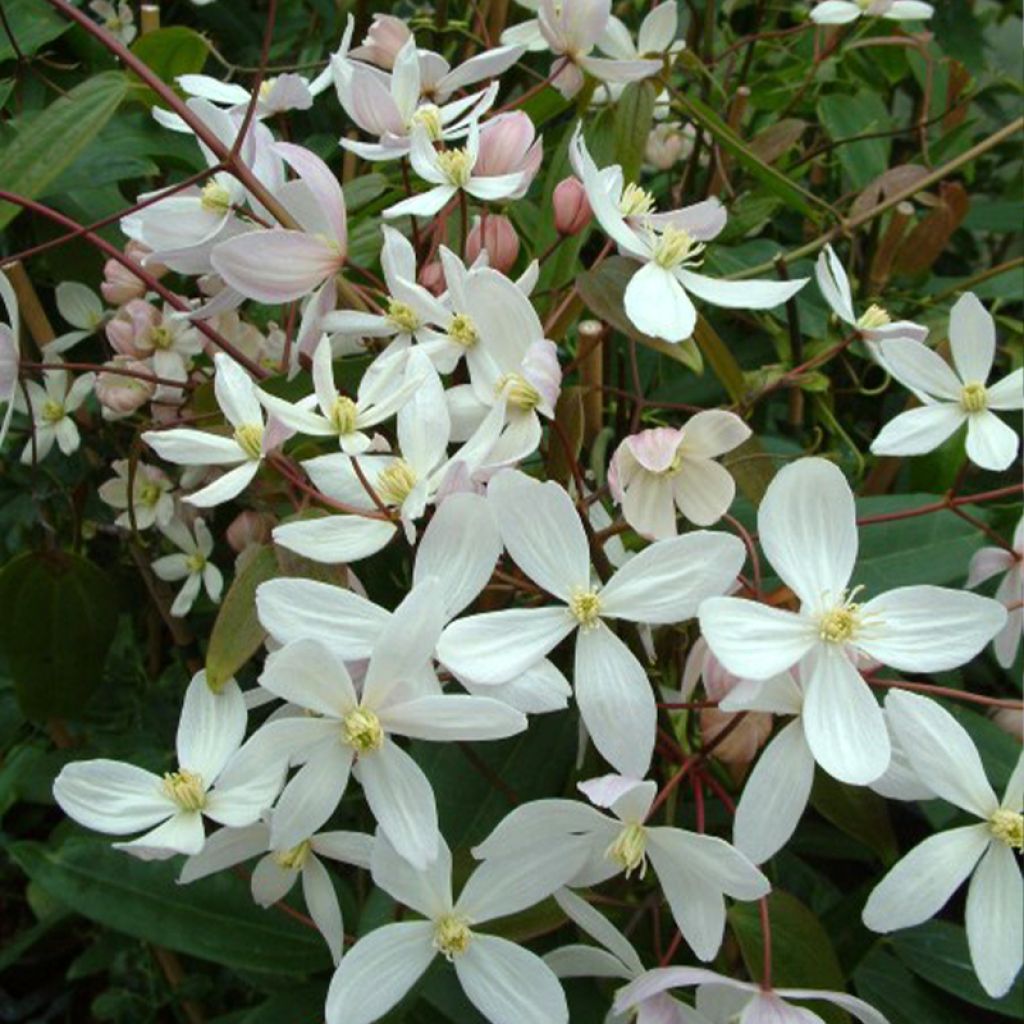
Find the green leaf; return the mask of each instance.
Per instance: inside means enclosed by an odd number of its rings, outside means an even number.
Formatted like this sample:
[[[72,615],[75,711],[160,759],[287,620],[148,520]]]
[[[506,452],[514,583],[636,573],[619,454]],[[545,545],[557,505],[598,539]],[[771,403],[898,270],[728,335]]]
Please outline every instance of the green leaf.
[[[144,862],[112,849],[108,841],[75,836],[54,849],[38,842],[22,841],[7,847],[12,858],[35,883],[70,909],[113,930],[186,954],[234,968],[260,971],[275,974],[302,975],[330,966],[329,952],[317,933],[274,909],[263,910],[253,903],[247,883],[228,872],[184,886],[177,884],[178,864],[171,862]]]
[[[255,595],[257,586],[280,574],[273,546],[268,545],[261,548],[250,558],[242,572],[235,578],[224,599],[213,627],[206,655],[206,681],[214,692],[218,692],[252,656],[259,648],[266,634],[257,617]]]
[[[892,946],[901,961],[916,974],[940,988],[976,1006],[1000,1012],[1014,1019],[1024,1019],[1024,979],[1019,975],[1010,991],[1001,999],[993,999],[982,989],[971,964],[966,934],[963,928],[944,921],[933,920],[914,928],[895,933],[891,938]]]
[[[813,988],[837,990],[845,990],[844,976],[830,938],[818,917],[798,899],[787,892],[776,889],[767,897],[772,939],[772,980],[775,987]],[[728,919],[738,941],[745,965],[754,981],[763,976],[764,941],[761,928],[759,904],[755,902],[733,904],[728,914]],[[814,1009],[826,1020],[832,1022],[849,1021],[844,1011],[818,1003]]]
[[[108,574],[80,556],[64,552],[26,552],[8,563],[0,573],[0,647],[7,656],[18,699],[26,715],[39,719],[80,715],[87,700],[102,679],[105,658],[116,629],[118,614],[118,593]]]
[[[32,56],[45,44],[59,37],[71,27],[71,22],[61,17],[50,7],[35,0],[3,0],[3,14],[11,35],[0,24],[0,62],[16,58],[19,53],[24,57]],[[16,43],[17,49],[12,45],[11,36]]]
[[[109,120],[127,94],[129,80],[119,72],[106,72],[91,77],[51,104],[37,115],[22,119],[14,136],[0,153],[0,188],[31,199],[43,195],[48,185],[69,166]],[[0,228],[5,227],[22,209],[16,205],[4,203],[0,205]]]
[[[897,958],[880,946],[876,946],[857,967],[853,977],[857,995],[887,1017],[891,1024],[923,1024],[940,1021],[947,1018],[949,1007],[937,995],[910,972]]]
[[[262,1004],[244,1013],[240,1020],[240,1024],[309,1024],[322,1019],[326,997],[326,984],[304,986],[274,994]]]
[[[614,117],[615,161],[622,166],[624,181],[637,181],[643,161],[646,143],[653,119],[656,96],[656,92],[652,83],[644,81],[631,83],[627,86],[616,104]]]
[[[854,93],[847,91],[822,97],[818,104],[818,115],[833,142],[884,130],[890,126],[891,119],[887,109],[877,93],[865,90]],[[863,188],[885,171],[888,165],[891,142],[889,138],[871,138],[843,144],[837,150],[839,160],[855,188]]]
[[[142,35],[131,46],[132,53],[141,60],[165,83],[173,85],[178,75],[198,73],[204,66],[209,50],[209,45],[204,37],[193,30],[183,26],[170,26]]]
[[[860,841],[877,853],[887,866],[893,864],[898,857],[899,849],[892,827],[885,800],[866,787],[854,787],[840,782],[823,772],[817,772],[811,796],[811,804],[818,813],[846,834]]]

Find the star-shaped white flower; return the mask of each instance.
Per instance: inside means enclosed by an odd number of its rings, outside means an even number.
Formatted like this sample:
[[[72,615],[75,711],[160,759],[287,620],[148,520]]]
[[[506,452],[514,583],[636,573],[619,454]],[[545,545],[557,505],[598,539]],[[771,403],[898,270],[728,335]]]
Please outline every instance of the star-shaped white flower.
[[[995,593],[995,599],[1007,607],[1008,615],[1005,627],[994,637],[993,646],[997,660],[1002,667],[1009,669],[1014,662],[1024,629],[1024,516],[1014,530],[1012,551],[997,547],[987,547],[976,552],[970,563],[967,587],[973,588],[996,575],[1004,575]]]
[[[208,560],[214,548],[213,537],[203,520],[197,518],[191,530],[181,519],[173,519],[161,528],[165,536],[180,549],[179,553],[163,556],[152,563],[153,572],[159,579],[169,582],[185,581],[170,609],[171,616],[181,617],[187,614],[199,594],[201,587],[205,588],[211,601],[219,603],[223,587],[223,577],[220,570]]]

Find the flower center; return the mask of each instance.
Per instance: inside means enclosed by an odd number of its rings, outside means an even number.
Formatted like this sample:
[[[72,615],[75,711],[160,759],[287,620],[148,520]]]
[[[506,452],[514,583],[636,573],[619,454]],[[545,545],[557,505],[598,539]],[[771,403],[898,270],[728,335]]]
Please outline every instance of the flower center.
[[[496,391],[499,395],[505,394],[508,404],[523,411],[530,411],[536,408],[541,402],[541,396],[539,392],[526,378],[519,374],[513,373],[502,375],[497,382]]]
[[[218,181],[211,179],[202,188],[200,203],[203,208],[216,213],[223,214],[231,208],[230,194],[227,188]]]
[[[44,421],[50,423],[56,423],[63,419],[65,415],[65,409],[62,403],[49,399],[43,403],[41,410],[41,416]]]
[[[142,484],[138,492],[138,503],[150,507],[154,506],[159,502],[162,492],[160,487],[157,484],[150,482]]]
[[[150,343],[154,349],[163,350],[167,350],[171,348],[173,344],[173,338],[168,328],[162,325],[151,328],[149,339]]]
[[[473,347],[479,340],[479,334],[472,319],[466,314],[461,313],[454,316],[447,332],[451,339],[464,348],[468,349]]]
[[[695,267],[700,265],[705,245],[698,242],[684,229],[669,225],[657,236],[653,254],[654,262],[663,268],[672,269],[683,266]]]
[[[297,871],[301,869],[306,859],[310,849],[310,840],[305,840],[297,845],[287,850],[272,853],[272,859],[281,868],[288,871]]]
[[[443,916],[436,922],[433,939],[433,946],[439,952],[450,962],[457,956],[465,952],[469,946],[472,936],[467,919],[456,914],[452,913]]]
[[[263,426],[259,424],[244,424],[235,430],[233,438],[249,459],[258,460],[262,457]]]
[[[406,303],[390,298],[388,306],[387,318],[401,330],[407,333],[412,333],[421,326],[421,321],[412,308]]]
[[[365,708],[357,707],[344,716],[342,723],[342,730],[344,741],[359,753],[367,753],[378,749],[382,746],[384,739],[384,733],[378,718],[374,712]]]
[[[277,81],[276,76],[269,76],[261,82],[258,94],[260,100],[266,100]]]
[[[848,599],[845,603],[822,614],[819,620],[819,637],[824,641],[837,644],[844,644],[850,641],[862,625],[862,618],[860,612],[860,606]]]
[[[999,808],[991,817],[989,821],[989,829],[993,836],[1012,848],[1020,850],[1024,849],[1024,815],[1007,808]]]
[[[605,852],[605,857],[620,865],[624,869],[627,879],[638,867],[641,880],[645,875],[647,869],[646,846],[646,832],[642,824],[634,823],[625,826]]]
[[[620,212],[626,217],[633,216],[640,216],[652,212],[656,205],[654,196],[649,192],[634,183],[630,183],[625,186],[619,201]]]
[[[439,108],[434,104],[428,103],[420,106],[413,115],[411,124],[423,127],[431,141],[436,142],[441,140],[443,127]]]
[[[380,473],[376,487],[377,493],[385,503],[397,506],[401,506],[418,482],[417,476],[411,466],[403,459],[399,458]]]
[[[592,629],[599,623],[601,602],[597,590],[586,590],[578,588],[570,595],[569,606],[569,611],[584,629]]]
[[[987,408],[988,400],[986,389],[982,382],[972,381],[965,384],[962,389],[960,399],[961,408],[966,412],[973,413],[981,412]]]
[[[207,561],[206,557],[202,553],[197,551],[188,556],[186,560],[187,567],[190,574],[198,574],[202,572],[206,565]]]
[[[341,435],[346,435],[355,431],[357,423],[358,409],[356,402],[346,396],[338,395],[330,412],[329,419],[334,429]]]
[[[877,304],[872,304],[862,315],[857,321],[857,327],[864,329],[874,329],[891,323],[891,318],[887,311],[881,306]]]
[[[183,769],[177,772],[164,774],[162,786],[165,794],[183,811],[192,812],[202,810],[206,803],[206,795],[202,778],[197,774]]]
[[[443,151],[436,154],[438,165],[441,171],[452,185],[458,188],[464,187],[470,179],[472,170],[473,162],[468,152],[462,148]]]

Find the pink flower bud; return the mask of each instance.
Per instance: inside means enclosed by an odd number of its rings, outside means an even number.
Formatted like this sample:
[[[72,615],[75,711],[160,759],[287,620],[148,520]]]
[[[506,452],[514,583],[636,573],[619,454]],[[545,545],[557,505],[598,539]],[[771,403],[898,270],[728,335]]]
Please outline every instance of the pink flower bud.
[[[435,295],[440,295],[445,291],[446,285],[442,266],[439,262],[435,261],[423,266],[420,270],[417,281]]]
[[[726,764],[741,766],[752,762],[772,731],[772,715],[764,712],[747,712],[744,718],[713,751],[714,756]],[[723,712],[715,708],[703,708],[700,713],[700,722],[703,744],[707,745],[735,719],[736,713]]]
[[[126,369],[136,373],[152,373],[151,369],[145,364],[126,356],[117,356],[105,365],[105,369],[99,372],[95,384],[95,393],[103,409],[104,418],[110,420],[122,418],[134,412],[150,400],[155,391],[155,383],[150,380],[118,373],[117,369]]]
[[[250,546],[263,544],[269,541],[274,523],[270,516],[248,509],[240,512],[228,527],[226,533],[226,538],[230,546],[239,555]]]
[[[1019,711],[1006,708],[996,709],[992,716],[993,722],[1003,731],[1019,742],[1024,741],[1024,718]]]
[[[685,159],[692,152],[696,133],[692,125],[683,126],[672,122],[663,122],[656,125],[649,134],[645,146],[645,160],[658,170],[669,170],[681,159]]]
[[[473,173],[480,176],[494,176],[517,173],[525,174],[524,181],[512,198],[516,198],[524,194],[539,169],[543,153],[541,140],[536,139],[536,130],[528,115],[520,110],[496,116],[483,125],[480,132],[478,157]]]
[[[514,266],[520,250],[520,242],[512,223],[506,216],[494,214],[476,220],[467,238],[466,251],[467,262],[472,263],[477,259],[482,249],[487,251],[489,266],[503,273],[507,273]]]
[[[106,335],[113,348],[121,355],[138,357],[148,354],[148,346],[144,343],[152,329],[160,319],[160,311],[142,299],[132,299],[124,305],[106,325]]]
[[[552,197],[556,229],[560,235],[574,236],[584,229],[592,219],[592,212],[583,184],[576,178],[571,176],[564,179],[555,187]]]
[[[141,298],[145,293],[145,284],[130,271],[114,259],[110,259],[104,265],[104,279],[100,285],[100,290],[103,297],[109,304],[116,306],[122,305],[133,299]]]
[[[372,23],[361,45],[351,50],[348,56],[371,63],[388,70],[392,69],[396,56],[411,36],[411,31],[404,21],[392,15],[376,14]]]

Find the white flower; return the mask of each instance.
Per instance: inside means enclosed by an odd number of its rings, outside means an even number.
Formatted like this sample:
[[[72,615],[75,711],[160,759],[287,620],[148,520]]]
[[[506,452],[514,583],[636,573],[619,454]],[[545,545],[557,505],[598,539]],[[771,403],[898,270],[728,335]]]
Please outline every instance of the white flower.
[[[968,732],[936,702],[907,692],[893,691],[886,702],[890,722],[914,770],[937,795],[979,819],[981,823],[948,830],[926,839],[896,864],[872,892],[863,911],[863,922],[874,931],[887,932],[916,925],[937,914],[966,879],[971,877],[966,906],[966,924],[968,943],[975,971],[985,991],[997,999],[1009,990],[1024,961],[1024,893],[1020,869],[1013,851],[1020,851],[1024,842],[1022,803],[1024,796],[1024,755],[1019,756],[1002,801],[998,800],[985,775],[981,760]]]
[[[983,469],[1002,471],[1014,463],[1019,447],[1018,433],[1001,421],[992,410],[1019,412],[1024,406],[1024,369],[1018,368],[994,385],[987,386],[996,353],[995,321],[971,292],[958,299],[951,312],[949,333],[955,371],[941,357],[924,345],[901,342],[882,342],[879,346],[883,362],[891,374],[926,403],[898,415],[885,426],[870,448],[877,455],[919,455],[935,450],[963,425],[967,425],[966,451],[970,460]]]
[[[568,1008],[559,981],[541,959],[521,945],[476,930],[477,926],[535,905],[559,887],[565,866],[549,856],[525,871],[522,864],[488,863],[479,866],[466,882],[457,901],[452,899],[451,855],[444,841],[438,838],[438,857],[426,870],[416,870],[400,857],[384,837],[377,837],[372,857],[373,883],[424,918],[381,926],[359,940],[342,960],[327,991],[326,1024],[368,1024],[382,1017],[406,995],[439,953],[450,962],[468,999],[491,1024],[568,1024]]]
[[[823,0],[812,9],[810,16],[815,23],[826,25],[845,24],[856,20],[861,17],[880,17],[892,20],[922,20],[930,18],[934,12],[933,6],[920,0]]]
[[[394,218],[406,215],[431,217],[437,213],[461,190],[479,200],[488,201],[507,198],[517,191],[524,179],[524,174],[519,172],[499,175],[475,175],[474,170],[478,159],[480,129],[477,120],[470,123],[465,147],[435,150],[427,129],[420,125],[414,127],[411,134],[410,161],[418,176],[433,186],[429,191],[401,201],[383,210],[383,217]]]
[[[697,314],[688,292],[712,304],[728,308],[765,309],[784,303],[806,284],[807,278],[784,282],[754,280],[721,281],[698,274],[692,270],[703,262],[704,241],[717,235],[723,223],[721,216],[703,216],[705,204],[699,204],[690,211],[661,215],[652,214],[653,199],[633,185],[625,203],[616,203],[609,191],[609,178],[598,171],[586,148],[579,129],[571,142],[574,166],[579,169],[593,213],[607,235],[628,256],[644,264],[630,279],[624,295],[624,307],[627,317],[641,332],[676,343],[692,336]]]
[[[1024,627],[1024,516],[1014,531],[1012,551],[994,547],[984,548],[975,553],[970,563],[967,587],[972,588],[996,575],[1004,574],[994,598],[1007,606],[1008,614],[1006,624],[992,642],[997,660],[1002,667],[1009,669],[1013,664]]]
[[[82,284],[75,282],[62,282],[57,286],[55,297],[58,310],[65,321],[75,329],[60,336],[44,346],[44,353],[48,359],[63,353],[85,338],[96,332],[107,318],[100,298],[93,290]]]
[[[655,782],[610,775],[578,784],[594,805],[610,808],[613,817],[571,800],[538,800],[515,808],[472,853],[490,863],[514,863],[526,870],[530,861],[559,855],[569,865],[584,857],[578,870],[566,876],[566,883],[573,887],[592,886],[623,873],[627,876],[637,871],[643,878],[650,861],[679,930],[701,960],[711,960],[720,948],[725,928],[725,895],[748,901],[766,895],[771,888],[765,876],[742,854],[720,838],[645,823],[658,790]]]
[[[294,72],[264,77],[259,87],[254,113],[256,117],[261,118],[292,110],[309,110],[315,94],[308,79]],[[175,81],[185,94],[201,98],[243,114],[252,100],[252,93],[241,85],[222,81],[204,74],[184,74],[176,77]],[[325,80],[321,88],[326,88],[329,82]]]
[[[710,1024],[733,1024],[739,1020],[744,1024],[816,1024],[823,1019],[807,1008],[789,1005],[788,1000],[822,1000],[837,1006],[851,1014],[863,1024],[888,1024],[887,1018],[864,1001],[842,992],[813,989],[773,988],[742,981],[701,968],[685,967],[667,967],[650,970],[616,994],[615,1009],[622,1013],[650,1001],[671,988],[697,986],[696,1007],[700,1019],[694,1018],[693,1024],[706,1020]]]
[[[234,431],[230,437],[186,428],[174,428],[162,431],[148,431],[141,436],[160,456],[173,463],[188,466],[236,466],[209,484],[184,499],[191,504],[201,507],[211,507],[228,501],[242,492],[256,475],[263,458],[272,446],[270,433],[265,428],[256,386],[246,372],[225,353],[217,353],[214,358],[216,370],[214,384],[217,402]]]
[[[130,3],[120,0],[116,4],[107,0],[92,0],[88,7],[97,15],[105,29],[116,37],[121,42],[127,45],[136,37],[137,30],[134,24],[134,17]]]
[[[223,587],[223,578],[219,569],[208,560],[214,546],[213,538],[203,520],[196,518],[191,532],[181,519],[173,519],[161,527],[162,533],[183,552],[162,557],[152,563],[152,568],[157,577],[168,582],[186,580],[170,609],[170,614],[181,618],[189,612],[203,585],[211,601],[219,603]]]
[[[800,663],[804,696],[802,723],[806,740],[819,766],[839,780],[864,785],[881,776],[890,762],[890,745],[881,710],[857,668],[857,658],[866,657],[908,672],[936,672],[956,667],[973,658],[1004,624],[1007,611],[997,602],[961,591],[930,586],[900,587],[859,604],[856,590],[848,590],[856,561],[858,542],[854,497],[840,469],[820,458],[803,458],[780,470],[769,486],[758,511],[759,540],[768,560],[801,603],[797,613],[734,597],[711,597],[700,606],[700,627],[713,653],[730,672],[745,679],[767,679]]]
[[[746,552],[736,537],[701,531],[653,544],[621,567],[604,586],[594,584],[587,541],[577,510],[566,491],[554,482],[540,484],[515,471],[503,470],[490,481],[488,492],[506,549],[523,572],[560,603],[542,607],[509,609],[461,618],[446,628],[437,650],[441,661],[462,678],[481,684],[506,682],[539,661],[563,639],[576,633],[574,680],[577,702],[584,722],[598,750],[618,771],[638,777],[646,774],[654,744],[656,711],[654,696],[644,667],[605,621],[617,619],[641,623],[678,623],[692,617],[703,598],[726,592],[734,582]]]
[[[89,373],[77,377],[68,389],[68,373],[65,369],[44,370],[42,386],[31,380],[26,380],[24,384],[29,412],[33,419],[33,433],[22,452],[21,461],[26,464],[45,459],[55,443],[64,455],[69,455],[78,449],[80,442],[79,430],[71,414],[77,410],[91,391],[95,381],[95,374]],[[20,408],[24,408],[25,396],[17,395],[14,403]]]
[[[176,738],[178,769],[160,776],[129,764],[105,759],[73,762],[64,767],[54,784],[54,796],[64,812],[81,825],[106,834],[123,835],[146,830],[145,834],[134,840],[113,845],[143,859],[165,859],[177,853],[198,854],[205,842],[203,816],[224,825],[239,827],[255,822],[280,790],[285,766],[249,744],[241,746],[246,724],[245,701],[236,683],[230,679],[219,693],[214,693],[206,682],[205,672],[199,672],[191,681],[185,695]]]
[[[114,509],[121,510],[121,514],[114,520],[116,524],[125,528],[132,528],[132,516],[128,514],[129,502],[129,479],[131,479],[131,505],[137,530],[144,530],[156,525],[162,528],[169,524],[174,514],[174,502],[171,496],[174,484],[166,474],[158,468],[137,461],[133,472],[130,460],[116,460],[110,465],[116,475],[99,486],[99,498]]]
[[[312,835],[290,848],[276,849],[270,845],[270,828],[265,822],[259,822],[245,827],[220,829],[208,838],[201,852],[187,858],[178,881],[187,884],[262,854],[251,875],[251,889],[254,901],[265,908],[283,900],[300,877],[307,909],[329,948],[335,965],[340,961],[344,936],[343,918],[333,883],[320,857],[366,869],[370,867],[374,837],[360,833],[341,831],[322,832]]]
[[[750,437],[751,431],[737,415],[719,410],[706,410],[696,414],[680,429],[664,427],[649,429],[624,439],[613,456],[608,477],[613,497],[622,508],[626,521],[643,536],[654,539],[670,538],[676,534],[676,509],[697,526],[713,525],[727,512],[735,495],[735,482],[731,474],[713,460],[734,449]]]
[[[271,825],[273,846],[288,849],[317,830],[333,812],[343,796],[353,766],[369,805],[383,832],[404,857],[421,869],[437,855],[437,813],[430,783],[414,760],[390,737],[399,736],[437,741],[499,739],[525,730],[526,718],[505,704],[488,698],[425,692],[420,683],[434,651],[443,621],[439,588],[429,579],[414,588],[383,627],[371,652],[361,690],[358,694],[344,662],[317,640],[298,639],[270,656],[260,680],[261,686],[314,715],[280,720],[264,726],[265,741],[294,759],[301,756],[302,768],[287,784],[276,806]]]

